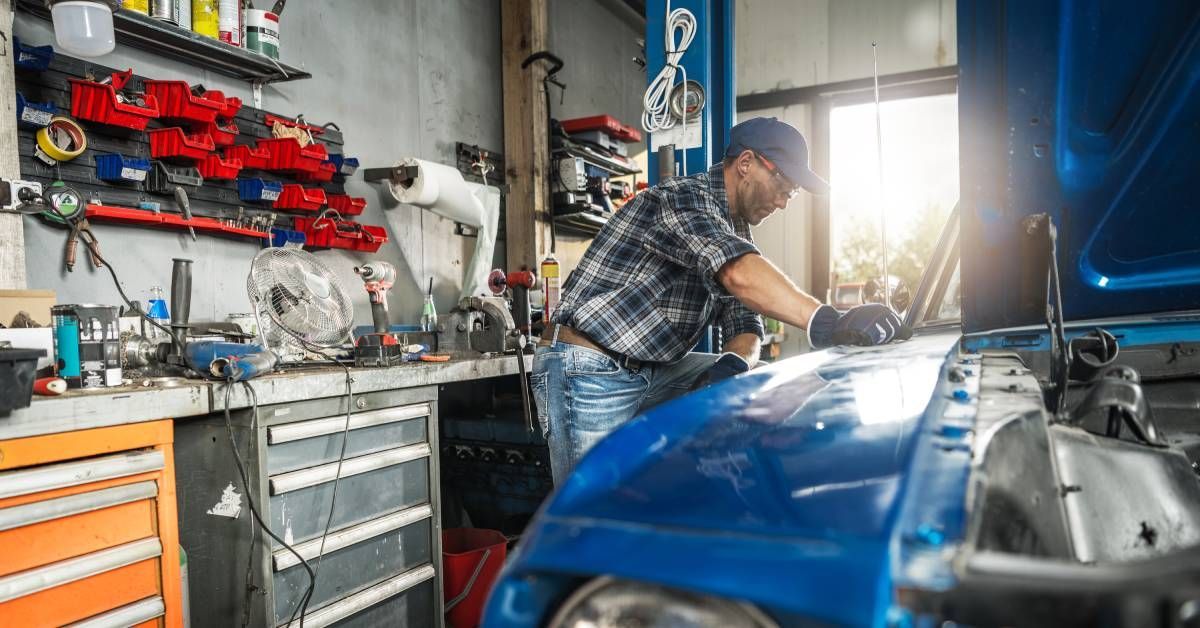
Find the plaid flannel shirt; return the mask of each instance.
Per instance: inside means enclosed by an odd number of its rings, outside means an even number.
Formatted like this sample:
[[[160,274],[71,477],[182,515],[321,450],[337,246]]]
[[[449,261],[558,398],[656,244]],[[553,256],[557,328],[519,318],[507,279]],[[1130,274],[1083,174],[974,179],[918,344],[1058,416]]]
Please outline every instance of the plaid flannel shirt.
[[[607,349],[642,361],[669,362],[683,358],[698,342],[708,324],[719,321],[725,341],[741,333],[752,333],[763,338],[762,319],[729,294],[714,277],[724,264],[745,254],[758,252],[745,220],[730,217],[721,163],[701,174],[670,179],[642,192],[615,214],[597,235],[580,262],[565,283],[559,308],[552,314],[552,322],[568,325],[582,332]]]

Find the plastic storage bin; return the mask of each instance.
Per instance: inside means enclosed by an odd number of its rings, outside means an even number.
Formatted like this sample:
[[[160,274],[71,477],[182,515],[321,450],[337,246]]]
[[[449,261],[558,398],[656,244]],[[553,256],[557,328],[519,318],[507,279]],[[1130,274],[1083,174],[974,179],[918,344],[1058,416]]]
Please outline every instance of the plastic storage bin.
[[[346,157],[341,154],[329,154],[329,161],[333,163],[337,169],[337,173],[342,176],[352,176],[360,166],[358,158],[352,157]]]
[[[304,233],[298,231],[273,227],[271,230],[271,236],[270,245],[274,247],[282,247],[289,244],[303,246],[306,242]]]
[[[194,134],[208,134],[212,139],[215,146],[229,147],[233,145],[240,130],[234,122],[222,123],[214,121],[212,122],[196,124],[191,127]]]
[[[279,199],[283,187],[281,183],[272,181],[265,181],[259,178],[239,178],[238,183],[239,199],[245,202],[273,203]]]
[[[146,93],[155,97],[159,103],[160,117],[169,120],[195,122],[199,123],[213,122],[226,105],[223,95],[217,100],[195,95],[186,81],[158,80],[148,80],[144,81]]]
[[[95,161],[98,179],[110,182],[118,182],[129,183],[146,181],[151,167],[150,161],[143,158],[127,157],[120,154],[107,154],[95,156]]]
[[[304,188],[297,184],[284,184],[279,197],[274,204],[274,209],[284,209],[306,211],[317,211],[327,203],[327,198],[323,189],[317,188]]]
[[[376,252],[388,239],[386,231],[382,226],[365,225],[350,221],[340,220],[326,216],[313,218],[296,217],[295,228],[305,233],[308,248],[334,248],[367,252]]]
[[[23,44],[15,35],[13,39],[14,57],[14,64],[17,68],[32,71],[44,71],[48,68],[54,57],[53,47],[49,45],[41,46],[31,46]]]
[[[36,378],[36,367],[38,359],[47,355],[45,349],[35,349],[5,348],[0,350],[0,416],[7,416],[15,409],[24,408],[30,406],[34,382]]]
[[[336,172],[336,166],[328,160],[319,164],[316,172],[298,173],[295,178],[300,181],[313,182],[331,182]]]
[[[147,131],[149,137],[151,150],[151,158],[159,159],[189,160],[195,162],[202,160],[216,148],[211,137],[205,134],[193,135],[186,135],[179,126]]]
[[[76,78],[69,78],[72,90],[72,114],[75,118],[137,130],[144,130],[150,119],[159,117],[158,101],[152,94],[146,94],[143,99],[144,106],[118,101],[116,91],[123,88],[132,77],[132,69],[111,74],[111,82],[105,84]]]
[[[147,190],[154,193],[163,194],[173,194],[175,187],[186,187],[195,188],[203,185],[203,178],[195,167],[171,167],[160,161],[151,161],[151,170],[147,179]]]
[[[257,143],[258,149],[266,149],[269,155],[267,169],[272,171],[285,172],[316,172],[323,161],[327,160],[327,153],[324,146],[316,143],[301,147],[299,141],[294,138],[275,138],[271,139],[260,139]]]
[[[230,180],[235,179],[242,168],[241,162],[235,159],[229,160],[223,159],[218,155],[210,153],[201,161],[197,163],[196,167],[198,171],[205,179],[220,180]]]
[[[448,623],[456,627],[471,628],[479,625],[484,603],[504,563],[507,547],[507,538],[500,532],[495,530],[468,528],[443,529],[442,536],[442,548],[444,572],[443,594],[445,603],[460,598],[452,607],[448,605],[446,609]]]
[[[244,170],[250,169],[261,170],[266,169],[270,155],[266,149],[262,149],[245,145],[233,145],[227,147],[222,151],[227,159],[237,159],[242,162]]]
[[[343,194],[330,194],[327,198],[327,203],[329,207],[337,211],[343,216],[352,216],[361,215],[367,204],[366,198],[360,197],[353,197]]]
[[[243,101],[237,97],[226,97],[222,91],[218,90],[208,90],[203,95],[204,98],[215,101],[224,103],[223,107],[217,114],[218,118],[227,119],[233,119],[243,105]]]
[[[21,93],[17,91],[16,98],[16,104],[17,120],[19,125],[28,128],[40,128],[48,126],[57,109],[53,102],[42,103],[27,101]]]

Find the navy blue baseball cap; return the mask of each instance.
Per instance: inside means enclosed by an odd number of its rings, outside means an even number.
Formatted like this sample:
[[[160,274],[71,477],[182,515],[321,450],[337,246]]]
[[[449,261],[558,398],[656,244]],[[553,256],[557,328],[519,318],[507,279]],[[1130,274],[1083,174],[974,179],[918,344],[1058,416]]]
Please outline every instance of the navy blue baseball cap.
[[[829,193],[829,183],[812,171],[809,165],[809,152],[806,140],[800,132],[792,126],[773,117],[755,117],[740,123],[730,129],[730,137],[725,156],[735,156],[746,150],[751,150],[770,160],[791,181],[813,194],[824,195]]]

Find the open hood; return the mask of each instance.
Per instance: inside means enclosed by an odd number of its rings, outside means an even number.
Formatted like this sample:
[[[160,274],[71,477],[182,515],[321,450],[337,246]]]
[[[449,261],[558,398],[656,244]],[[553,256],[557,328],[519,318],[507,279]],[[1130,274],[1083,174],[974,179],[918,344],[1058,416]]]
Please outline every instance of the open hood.
[[[1157,0],[1153,2],[1089,2],[1066,0],[960,0],[958,7],[963,303],[964,330],[971,332],[1043,322],[1046,279],[1045,239],[1029,234],[1022,221],[1028,216],[1047,212],[1058,229],[1058,257],[1065,317],[1069,320],[1200,310],[1200,4],[1190,0]]]

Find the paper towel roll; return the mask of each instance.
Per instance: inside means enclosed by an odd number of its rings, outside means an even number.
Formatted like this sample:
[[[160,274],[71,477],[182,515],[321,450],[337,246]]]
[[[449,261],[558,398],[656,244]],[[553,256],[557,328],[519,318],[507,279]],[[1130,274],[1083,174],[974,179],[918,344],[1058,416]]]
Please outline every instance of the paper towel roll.
[[[488,195],[487,202],[482,201],[470,188],[457,169],[447,166],[414,158],[406,158],[397,162],[396,167],[415,167],[418,171],[416,177],[402,184],[391,181],[386,182],[386,188],[397,201],[427,209],[443,217],[478,229],[476,248],[465,274],[461,296],[465,297],[490,294],[487,284],[487,275],[490,269],[497,231],[499,209],[498,196]]]

